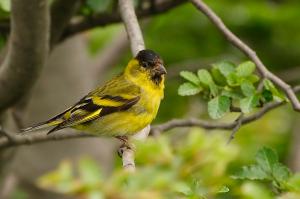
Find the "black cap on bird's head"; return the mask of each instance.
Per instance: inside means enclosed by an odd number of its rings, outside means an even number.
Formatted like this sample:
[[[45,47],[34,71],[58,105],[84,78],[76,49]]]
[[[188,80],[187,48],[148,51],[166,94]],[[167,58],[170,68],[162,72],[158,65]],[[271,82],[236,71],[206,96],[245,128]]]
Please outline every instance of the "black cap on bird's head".
[[[152,79],[157,83],[158,83],[162,80],[161,76],[166,74],[167,73],[165,68],[163,64],[163,61],[159,55],[153,51],[148,49],[144,50],[139,51],[139,52],[135,58],[137,60],[138,60],[140,65],[151,72]]]

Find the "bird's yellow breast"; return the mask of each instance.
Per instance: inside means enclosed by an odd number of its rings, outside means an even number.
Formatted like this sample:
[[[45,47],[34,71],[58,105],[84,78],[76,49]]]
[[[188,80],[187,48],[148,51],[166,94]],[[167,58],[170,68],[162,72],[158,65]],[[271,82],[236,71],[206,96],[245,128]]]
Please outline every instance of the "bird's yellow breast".
[[[164,77],[162,77],[162,81],[158,84],[155,84],[145,73],[139,74],[132,74],[130,70],[132,65],[133,66],[138,63],[133,60],[127,67],[122,77],[125,79],[128,84],[132,84],[140,88],[139,101],[134,105],[126,111],[122,111],[109,114],[99,118],[89,124],[75,126],[74,128],[98,135],[110,136],[131,135],[136,133],[144,128],[151,123],[156,116],[160,105],[160,103],[164,96]]]

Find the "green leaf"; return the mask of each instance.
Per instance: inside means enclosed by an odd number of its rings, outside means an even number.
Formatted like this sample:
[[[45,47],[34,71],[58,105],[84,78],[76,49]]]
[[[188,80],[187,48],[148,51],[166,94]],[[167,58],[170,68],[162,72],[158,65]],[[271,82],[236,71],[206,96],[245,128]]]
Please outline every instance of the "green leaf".
[[[256,75],[254,74],[251,75],[245,78],[248,80],[253,83],[254,83],[258,82],[260,78]]]
[[[178,90],[178,94],[182,96],[187,96],[194,95],[202,91],[203,89],[199,86],[197,86],[191,83],[187,82],[185,83],[184,83],[181,85],[180,86]]]
[[[241,77],[246,77],[251,75],[255,70],[255,65],[254,63],[250,61],[248,61],[241,63],[237,68],[237,75]]]
[[[218,96],[208,102],[208,112],[211,118],[216,119],[218,119],[225,115],[229,110],[230,109],[231,101],[227,96]]]
[[[202,69],[198,70],[198,74],[197,72],[200,82],[207,86],[209,86],[209,85],[214,83],[214,82],[211,75],[210,74],[206,69]]]
[[[265,81],[264,79],[264,85],[265,89],[270,91],[273,95],[274,96],[275,96],[282,100],[285,100],[285,95],[280,92],[270,80],[266,79]]]
[[[218,88],[214,82],[211,75],[208,71],[204,69],[200,69],[199,71],[198,69],[198,75],[200,82],[206,86],[208,86],[210,90],[211,94],[213,97],[217,96],[218,92]]]
[[[240,85],[240,77],[238,77],[236,73],[232,73],[228,75],[226,79],[229,86],[235,87]]]
[[[287,181],[288,181],[288,180],[291,176],[291,170],[290,172],[289,168],[282,164],[278,162],[273,165],[273,175],[274,177],[278,182],[283,183]]]
[[[249,97],[255,94],[256,90],[254,86],[250,81],[246,80],[242,81],[241,85],[241,89],[243,93],[246,97]]]
[[[269,102],[273,100],[273,93],[272,95],[271,91],[264,89],[262,93],[262,95],[263,99],[267,102]]]
[[[230,190],[227,186],[223,186],[219,189],[218,193],[226,193],[230,191]]]
[[[259,180],[270,179],[270,177],[260,166],[256,165],[251,165],[249,166],[245,166],[233,176],[231,176],[235,179],[242,179]]]
[[[233,99],[237,99],[238,100],[243,99],[244,96],[239,92],[235,90],[225,90],[223,89],[221,93],[223,95]]]
[[[219,72],[226,77],[230,74],[235,72],[235,65],[233,63],[226,61],[224,62],[222,62],[214,64],[213,63],[213,67],[217,68],[221,71]]]
[[[211,73],[212,76],[214,81],[218,84],[224,86],[227,84],[226,79],[221,73],[219,69],[217,68],[212,68]]]
[[[273,169],[274,165],[278,163],[278,157],[276,153],[271,149],[266,147],[264,147],[258,151],[256,155],[256,161],[261,168],[266,172],[271,174],[273,171]]]
[[[180,74],[180,76],[196,85],[200,85],[200,81],[198,77],[194,73],[187,71],[181,71]]]
[[[258,105],[259,101],[259,97],[257,95],[253,95],[248,97],[247,97],[240,100],[240,107],[243,113],[248,113],[252,111],[254,107],[255,108]]]

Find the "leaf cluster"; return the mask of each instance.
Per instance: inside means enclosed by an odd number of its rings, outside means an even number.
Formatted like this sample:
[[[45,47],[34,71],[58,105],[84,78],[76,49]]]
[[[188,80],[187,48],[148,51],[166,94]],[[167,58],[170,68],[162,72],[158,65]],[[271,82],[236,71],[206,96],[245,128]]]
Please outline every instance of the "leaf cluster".
[[[245,166],[232,177],[236,179],[260,180],[271,182],[274,187],[278,192],[289,191],[299,191],[299,177],[293,175],[289,168],[279,162],[277,154],[271,148],[264,147],[257,152],[255,159],[257,163],[249,166]],[[298,178],[298,182],[294,180]]]
[[[233,63],[225,61],[219,63],[213,64],[211,70],[201,69],[197,71],[197,74],[189,71],[182,71],[179,75],[188,81],[184,83],[178,88],[178,94],[182,96],[188,96],[200,94],[202,98],[208,102],[208,112],[210,117],[214,119],[218,119],[222,117],[231,110],[232,107],[238,106],[243,113],[250,113],[253,109],[273,100],[284,100],[285,98],[283,94],[278,90],[270,80],[264,80],[263,90],[259,91],[256,89],[260,78],[255,73],[255,64],[250,61],[243,62],[237,66]]]

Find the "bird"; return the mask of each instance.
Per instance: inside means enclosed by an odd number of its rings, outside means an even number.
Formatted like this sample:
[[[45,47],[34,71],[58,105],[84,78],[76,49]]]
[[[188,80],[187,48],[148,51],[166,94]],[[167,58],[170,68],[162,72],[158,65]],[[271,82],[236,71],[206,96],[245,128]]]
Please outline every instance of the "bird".
[[[136,56],[129,61],[123,72],[104,84],[91,91],[72,106],[61,113],[48,120],[29,127],[22,130],[24,132],[32,131],[40,129],[51,128],[47,134],[49,134],[65,128],[71,128],[82,131],[86,133],[98,136],[109,136],[118,138],[126,143],[127,137],[135,134],[143,129],[151,123],[156,116],[162,99],[164,98],[164,87],[165,76],[167,72],[162,59],[157,53],[150,49],[146,49],[138,52]]]

